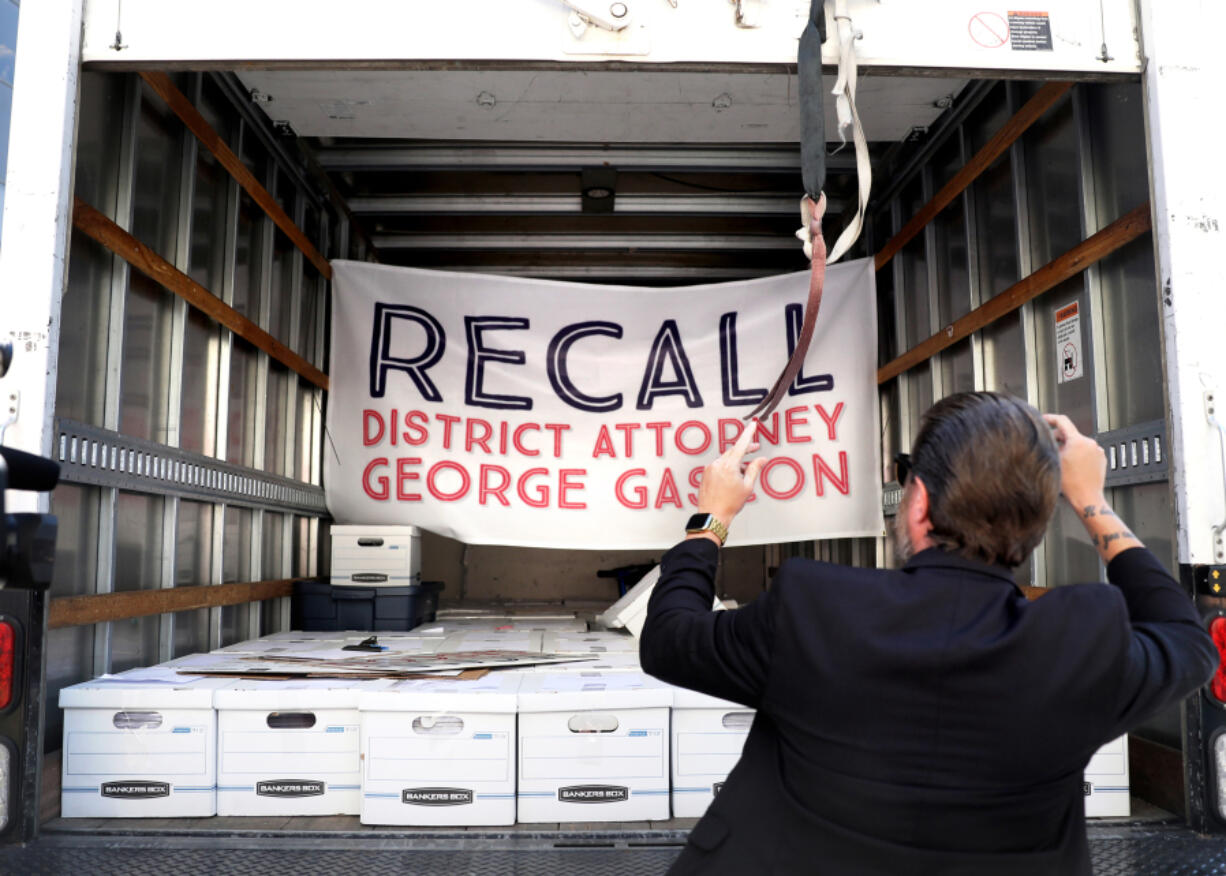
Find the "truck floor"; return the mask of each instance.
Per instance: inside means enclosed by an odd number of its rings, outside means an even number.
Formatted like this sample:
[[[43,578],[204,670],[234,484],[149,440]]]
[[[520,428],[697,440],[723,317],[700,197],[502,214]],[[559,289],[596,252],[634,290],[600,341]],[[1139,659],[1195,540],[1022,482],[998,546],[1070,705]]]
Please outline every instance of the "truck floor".
[[[166,819],[56,819],[45,824],[41,838],[27,847],[0,849],[0,876],[33,876],[37,874],[93,874],[122,876],[163,873],[292,876],[305,872],[373,876],[413,874],[468,874],[472,876],[547,876],[580,873],[590,876],[633,876],[663,873],[678,853],[695,819],[675,819],[665,822],[525,824],[502,828],[414,828],[362,826],[354,816],[333,817]],[[1095,820],[1087,827],[1096,876],[1207,876],[1226,872],[1226,837],[1203,837],[1186,828],[1176,817],[1134,798],[1133,818]]]

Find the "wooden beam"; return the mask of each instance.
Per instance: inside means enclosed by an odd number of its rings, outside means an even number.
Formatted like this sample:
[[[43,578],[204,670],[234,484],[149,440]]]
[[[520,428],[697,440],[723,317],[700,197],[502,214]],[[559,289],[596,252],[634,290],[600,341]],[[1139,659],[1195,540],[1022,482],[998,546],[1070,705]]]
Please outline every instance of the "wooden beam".
[[[75,197],[73,219],[75,227],[188,303],[320,388],[328,390],[330,381],[327,375],[186,275],[93,207]]]
[[[240,604],[287,596],[292,594],[292,579],[119,592],[103,594],[53,598],[50,602],[48,628],[53,629],[219,606]]]
[[[180,92],[165,72],[141,72],[141,77],[164,101],[272,220],[328,280],[333,276],[331,266],[300,229],[194,106],[187,97]]]
[[[1092,236],[948,326],[942,331],[922,342],[880,368],[878,372],[878,384],[883,383],[979,330],[1061,283],[1150,230],[1151,226],[1150,206],[1147,202],[1118,219]]]
[[[935,217],[958,196],[1002,154],[1039,118],[1072,87],[1072,82],[1051,82],[1042,86],[967,163],[954,177],[939,190],[875,256],[875,268],[880,270]]]

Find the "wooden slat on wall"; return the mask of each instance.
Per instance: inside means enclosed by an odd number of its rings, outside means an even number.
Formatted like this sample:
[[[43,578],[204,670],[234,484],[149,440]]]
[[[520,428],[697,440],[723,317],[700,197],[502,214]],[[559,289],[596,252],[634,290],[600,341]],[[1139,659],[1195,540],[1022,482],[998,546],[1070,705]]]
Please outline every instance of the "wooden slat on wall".
[[[330,388],[327,375],[175,267],[96,209],[75,197],[73,220],[75,227],[126,261],[132,266],[216,321],[323,390]]]
[[[218,161],[321,273],[326,278],[331,279],[332,271],[330,264],[315,247],[303,232],[205,119],[185,95],[180,92],[167,74],[160,72],[141,72],[142,78],[167,104]]]
[[[935,217],[958,196],[1024,133],[1036,121],[1072,87],[1071,82],[1050,82],[1041,87],[966,164],[955,176],[932,197],[875,256],[875,268],[880,270]]]
[[[119,592],[103,594],[55,598],[50,601],[48,628],[52,629],[204,608],[253,602],[291,595],[293,581],[280,580]]]
[[[905,352],[879,369],[877,382],[882,383],[926,360],[1056,286],[1150,230],[1151,226],[1150,206],[1148,202],[1133,210],[948,326],[943,330]]]

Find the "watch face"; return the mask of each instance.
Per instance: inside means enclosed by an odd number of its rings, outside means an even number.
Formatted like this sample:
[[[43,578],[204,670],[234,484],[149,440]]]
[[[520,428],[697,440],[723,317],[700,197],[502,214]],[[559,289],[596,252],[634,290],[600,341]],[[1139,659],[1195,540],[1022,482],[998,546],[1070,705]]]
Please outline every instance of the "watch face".
[[[702,530],[708,528],[711,515],[707,513],[699,513],[691,516],[688,521],[685,527],[687,531],[698,530]]]

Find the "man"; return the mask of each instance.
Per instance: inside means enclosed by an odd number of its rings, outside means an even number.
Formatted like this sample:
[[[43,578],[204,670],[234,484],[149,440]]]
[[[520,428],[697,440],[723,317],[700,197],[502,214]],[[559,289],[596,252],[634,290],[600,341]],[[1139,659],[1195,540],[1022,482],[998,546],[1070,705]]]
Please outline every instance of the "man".
[[[1105,454],[1064,416],[1043,417],[1020,400],[991,393],[962,393],[940,401],[923,417],[894,526],[904,567],[898,571],[850,568],[796,558],[782,564],[769,591],[736,612],[710,611],[721,536],[748,498],[764,460],[744,463],[755,428],[746,428],[737,444],[704,471],[698,509],[713,516],[665,555],[641,641],[642,665],[652,676],[758,709],[742,757],[674,865],[675,873],[958,874],[1090,874],[1084,826],[1083,769],[1097,748],[1208,681],[1218,657],[1187,596],[1110,508],[1104,496]],[[1042,539],[1060,492],[1074,506],[1106,565],[1109,582],[1060,587],[1029,603],[1015,585],[1011,571]]]

